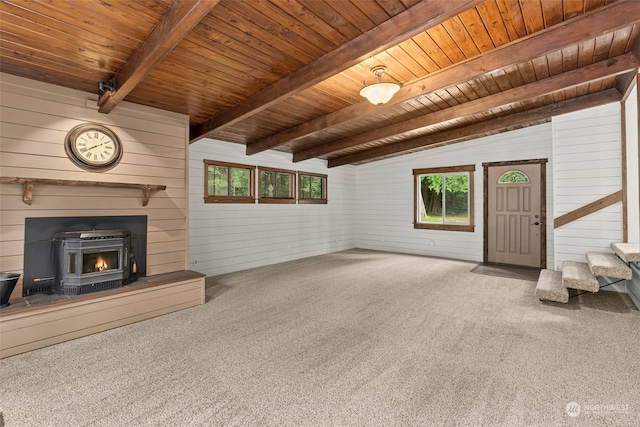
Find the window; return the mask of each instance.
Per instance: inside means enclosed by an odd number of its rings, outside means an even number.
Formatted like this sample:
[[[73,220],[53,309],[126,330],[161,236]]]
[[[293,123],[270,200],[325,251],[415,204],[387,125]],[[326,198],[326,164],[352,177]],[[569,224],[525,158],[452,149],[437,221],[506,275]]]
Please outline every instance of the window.
[[[299,186],[298,203],[310,203],[327,204],[327,175],[321,175],[302,172],[298,172],[299,180]]]
[[[498,184],[524,183],[529,183],[530,181],[528,176],[524,173],[520,171],[516,170],[512,170],[504,173],[500,176],[498,180]]]
[[[258,167],[259,181],[259,202],[264,203],[295,203],[296,185],[296,175],[295,171],[291,171],[271,168]]]
[[[255,167],[246,165],[204,160],[205,168],[205,203],[255,203],[254,185],[255,178]]]
[[[474,231],[473,216],[473,174],[476,165],[467,165],[465,166],[421,169],[413,169],[414,181],[414,228],[425,229],[432,229],[456,231]]]

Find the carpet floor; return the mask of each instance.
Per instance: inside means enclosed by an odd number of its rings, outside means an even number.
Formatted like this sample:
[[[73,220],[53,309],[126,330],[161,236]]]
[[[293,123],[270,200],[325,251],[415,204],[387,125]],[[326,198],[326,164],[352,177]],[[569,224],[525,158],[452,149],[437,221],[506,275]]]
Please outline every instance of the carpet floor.
[[[534,295],[535,282],[470,273],[476,263],[356,249],[208,278],[206,304],[153,319],[0,360],[0,409],[5,426],[540,426],[640,426],[639,312],[625,294],[605,291],[572,298],[568,304],[542,303]]]

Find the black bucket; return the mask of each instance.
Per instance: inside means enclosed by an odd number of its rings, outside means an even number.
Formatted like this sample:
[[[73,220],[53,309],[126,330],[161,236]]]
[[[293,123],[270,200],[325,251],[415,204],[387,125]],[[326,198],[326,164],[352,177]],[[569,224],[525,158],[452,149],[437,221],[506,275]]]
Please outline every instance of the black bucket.
[[[4,308],[10,305],[9,300],[10,296],[14,289],[21,274],[11,273],[4,273],[0,273],[0,308]]]

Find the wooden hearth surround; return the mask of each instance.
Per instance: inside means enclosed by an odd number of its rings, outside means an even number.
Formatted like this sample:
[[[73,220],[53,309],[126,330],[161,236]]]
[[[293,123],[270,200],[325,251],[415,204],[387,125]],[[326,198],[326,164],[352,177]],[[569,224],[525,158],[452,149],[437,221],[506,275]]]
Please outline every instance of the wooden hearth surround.
[[[205,302],[204,291],[205,275],[191,271],[178,271],[139,278],[136,282],[118,288],[78,295],[34,295],[11,301],[11,306],[0,310],[0,359],[55,344],[202,304]],[[147,206],[152,192],[166,189],[165,185],[63,180],[36,178],[0,177],[0,184],[18,184],[23,186],[23,203],[31,205],[34,185],[117,188],[142,190],[142,205]]]
[[[192,271],[179,271],[140,278],[131,284],[118,288],[74,296],[63,295],[28,297],[18,301],[12,301],[12,305],[0,311],[0,359],[77,338],[203,304],[205,300],[205,275]]]

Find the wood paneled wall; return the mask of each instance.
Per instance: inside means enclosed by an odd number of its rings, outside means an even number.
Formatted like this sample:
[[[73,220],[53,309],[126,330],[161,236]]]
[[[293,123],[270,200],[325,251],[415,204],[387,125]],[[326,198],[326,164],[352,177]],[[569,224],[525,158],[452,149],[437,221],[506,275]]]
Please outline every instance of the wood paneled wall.
[[[621,126],[620,103],[613,103],[599,107],[559,116],[553,118],[554,152],[554,180],[555,218],[622,189]],[[622,241],[622,202],[614,205],[556,229],[556,269],[561,271],[564,260],[586,262],[585,253],[590,251],[597,252],[611,252],[610,243]]]
[[[625,111],[626,149],[627,171],[628,233],[628,239],[629,243],[640,243],[640,157],[639,146],[640,134],[639,123],[640,119],[639,104],[639,96],[638,86],[636,85],[629,95],[625,102]]]
[[[625,103],[626,125],[627,174],[628,230],[628,239],[629,243],[640,243],[640,133],[639,124],[640,114],[639,110],[640,100],[640,94],[637,84],[629,95]],[[626,282],[627,292],[633,300],[636,305],[640,308],[640,265],[632,265],[633,275],[632,280]]]
[[[148,205],[143,208],[141,190],[111,188],[34,186],[32,206],[22,203],[22,186],[9,184],[0,185],[0,271],[23,273],[24,221],[26,217],[132,215],[148,215],[147,275],[151,275],[187,269],[188,185],[186,166],[188,160],[188,117],[125,102],[109,115],[98,113],[96,105],[97,95],[59,87],[0,73],[0,176],[167,185],[167,189],[153,194]],[[65,135],[73,127],[84,122],[96,122],[106,125],[116,132],[123,142],[124,154],[120,164],[105,173],[88,172],[77,167],[65,156],[64,144]],[[22,289],[18,286],[13,295],[19,295]]]
[[[490,162],[548,158],[550,163],[552,153],[551,124],[544,124],[532,127],[399,157],[357,167],[357,247],[364,248],[460,259],[482,262],[483,254],[483,162]],[[413,181],[412,169],[465,165],[475,164],[474,194],[475,232],[467,232],[413,229]],[[553,221],[547,220],[547,265],[553,265]],[[553,212],[553,199],[551,191],[553,176],[551,166],[547,166],[547,212]]]
[[[291,155],[275,151],[269,151],[251,156],[245,156],[245,146],[208,139],[204,139],[190,145],[190,269],[212,276],[286,261],[353,248],[355,243],[355,227],[356,217],[353,203],[356,193],[355,167],[350,166],[330,169],[326,169],[326,162],[321,160],[310,160],[298,163],[291,163]],[[301,171],[328,175],[328,204],[233,204],[204,203],[204,159]]]

